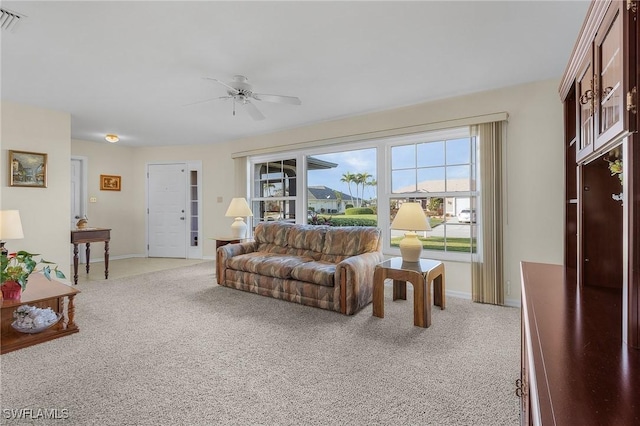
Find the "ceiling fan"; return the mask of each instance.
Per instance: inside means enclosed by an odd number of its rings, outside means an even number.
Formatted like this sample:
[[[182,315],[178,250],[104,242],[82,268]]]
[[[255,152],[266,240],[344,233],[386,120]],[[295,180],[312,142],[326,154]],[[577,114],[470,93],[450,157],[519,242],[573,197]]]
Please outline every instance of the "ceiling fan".
[[[186,106],[208,102],[218,99],[231,99],[233,103],[233,114],[235,117],[236,103],[242,106],[254,120],[263,120],[265,117],[252,102],[253,100],[287,104],[296,105],[301,105],[301,101],[298,97],[268,94],[254,93],[252,89],[252,85],[248,83],[248,79],[244,76],[240,75],[235,75],[232,82],[226,83],[220,80],[214,78],[204,77],[205,79],[217,82],[227,88],[227,96],[223,96],[216,98],[200,101],[185,105]]]

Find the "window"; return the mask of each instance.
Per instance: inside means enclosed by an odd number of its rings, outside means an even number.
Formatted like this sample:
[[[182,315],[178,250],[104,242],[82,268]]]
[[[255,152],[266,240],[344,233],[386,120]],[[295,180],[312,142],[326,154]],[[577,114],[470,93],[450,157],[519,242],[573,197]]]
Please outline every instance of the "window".
[[[355,225],[373,225],[382,228],[385,254],[399,255],[399,242],[403,233],[390,230],[390,225],[400,205],[407,201],[420,201],[433,229],[422,235],[425,250],[430,250],[424,257],[455,260],[470,260],[469,254],[476,251],[476,231],[481,218],[476,216],[476,199],[478,192],[476,181],[476,141],[467,127],[440,131],[350,143],[346,145],[336,145],[250,158],[251,170],[251,195],[254,225],[260,221],[284,220],[298,223],[329,224],[336,226]],[[354,216],[345,214],[348,207],[362,207],[368,210]]]
[[[470,253],[475,251],[475,228],[476,224],[475,205],[476,190],[475,167],[476,150],[474,138],[470,137],[468,129],[459,129],[437,134],[425,134],[402,141],[390,141],[390,171],[389,218],[391,223],[400,205],[404,202],[420,202],[429,220],[432,230],[424,233],[421,238],[425,250],[436,250],[448,252],[463,252]],[[399,231],[390,231],[390,247],[398,247],[403,234]]]
[[[297,178],[296,158],[291,159],[268,161],[254,163],[252,167],[253,171],[252,178],[253,183],[251,195],[254,227],[258,221],[269,221],[282,220],[296,222]]]
[[[305,157],[307,166],[307,208],[308,222],[314,224],[324,224],[329,222],[334,226],[362,225],[377,226],[377,189],[376,170],[377,148],[367,148],[362,149],[309,155]],[[347,210],[354,207],[364,209],[357,212],[350,211],[347,215]]]

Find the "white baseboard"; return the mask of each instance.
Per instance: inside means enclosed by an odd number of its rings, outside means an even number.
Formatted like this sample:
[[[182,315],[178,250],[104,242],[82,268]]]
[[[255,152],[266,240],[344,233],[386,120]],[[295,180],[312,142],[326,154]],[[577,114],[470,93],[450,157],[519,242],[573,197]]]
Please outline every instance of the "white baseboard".
[[[510,307],[521,308],[521,300],[519,299],[505,299],[505,301],[504,305]]]
[[[445,292],[446,296],[447,296],[464,299],[469,300],[471,300],[471,293],[456,291],[446,290]]]

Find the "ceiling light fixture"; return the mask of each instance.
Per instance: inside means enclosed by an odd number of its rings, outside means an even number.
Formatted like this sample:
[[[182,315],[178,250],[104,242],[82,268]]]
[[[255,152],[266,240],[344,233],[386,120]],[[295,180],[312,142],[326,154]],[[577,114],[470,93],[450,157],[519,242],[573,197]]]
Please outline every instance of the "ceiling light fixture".
[[[117,135],[113,134],[108,134],[105,136],[105,140],[111,143],[115,143],[119,141],[119,137]]]

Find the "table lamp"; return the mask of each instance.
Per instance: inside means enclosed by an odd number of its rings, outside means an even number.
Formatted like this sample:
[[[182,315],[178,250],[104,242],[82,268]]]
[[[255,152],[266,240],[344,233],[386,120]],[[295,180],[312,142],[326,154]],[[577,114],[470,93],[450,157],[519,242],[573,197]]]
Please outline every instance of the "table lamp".
[[[5,239],[20,239],[24,238],[19,211],[17,210],[2,210],[0,213],[0,250],[1,254],[8,255],[8,250],[4,247]]]
[[[403,262],[410,262],[415,263],[419,261],[423,247],[421,242],[414,231],[426,231],[431,230],[428,220],[422,208],[421,203],[413,202],[406,202],[401,205],[391,225],[391,229],[396,230],[403,230],[410,231],[405,233],[403,238],[400,243],[400,249]]]
[[[225,214],[226,217],[236,217],[231,227],[233,237],[240,239],[245,238],[247,226],[243,218],[247,216],[254,216],[245,198],[242,197],[238,198],[233,198]]]

